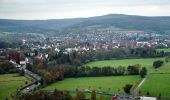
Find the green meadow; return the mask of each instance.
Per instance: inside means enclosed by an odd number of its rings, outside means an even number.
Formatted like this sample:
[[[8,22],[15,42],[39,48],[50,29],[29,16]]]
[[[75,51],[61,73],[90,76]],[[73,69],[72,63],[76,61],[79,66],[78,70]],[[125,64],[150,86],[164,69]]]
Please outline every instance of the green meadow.
[[[24,86],[26,81],[28,82],[28,84],[32,81],[31,79],[23,76],[18,76],[18,74],[2,74],[4,75],[0,75],[0,100],[5,100],[6,98],[11,99],[11,94],[13,93],[18,89]]]
[[[152,65],[153,65],[153,62],[157,60],[165,60],[165,58],[148,58],[144,59],[132,59],[116,60],[112,60],[98,61],[92,62],[84,65],[87,66],[92,66],[90,67],[98,66],[102,67],[103,66],[109,66],[116,67],[121,65],[122,66],[127,66],[133,64],[141,64],[141,65],[146,67],[147,68],[149,72],[146,80],[143,84],[140,89],[141,89],[142,95],[146,95],[147,91],[148,92],[151,94],[148,96],[153,96],[158,97],[159,94],[161,94],[163,98],[168,99],[170,99],[170,85],[169,87],[170,81],[170,62],[166,63],[164,61],[163,67],[162,65],[159,69],[155,70]]]
[[[129,84],[133,84],[134,87],[136,83],[137,84],[140,80],[140,76],[111,76],[107,77],[89,77],[73,78],[68,78],[50,85],[43,89],[46,90],[52,90],[56,89],[63,90],[75,91],[77,89],[83,90],[85,89],[94,90],[109,91],[113,91],[111,92],[116,93],[120,92],[123,93],[123,86],[128,83]]]
[[[166,63],[164,62],[163,66],[156,70],[153,67],[153,62],[157,60],[165,60],[165,58],[145,58],[141,59],[130,59],[116,60],[112,60],[96,61],[85,64],[84,66],[88,66],[92,67],[97,66],[99,67],[108,66],[114,67],[123,66],[127,67],[128,65],[139,64],[146,67],[148,69],[148,73],[147,77],[145,81],[140,88],[141,94],[146,96],[146,93],[149,92],[149,96],[159,97],[158,96],[159,94],[166,100],[170,99],[170,75],[170,62]],[[67,78],[62,81],[52,84],[44,88],[44,90],[52,90],[56,89],[63,90],[68,90],[73,91],[77,88],[81,90],[87,89],[91,89],[91,90],[95,89],[96,90],[107,91],[111,91],[114,93],[124,93],[123,90],[123,86],[126,84],[133,84],[134,87],[133,88],[138,85],[141,79],[139,75],[137,76],[119,76],[99,77],[91,77],[71,78]]]
[[[170,98],[170,79],[169,81],[170,77],[170,74],[151,74],[149,75],[148,75],[144,83],[141,87],[140,90],[142,95],[146,95],[147,92],[149,92],[149,96],[159,97],[158,96],[160,93],[162,97],[163,98],[166,100],[169,100]]]
[[[165,58],[143,58],[141,59],[129,59],[115,60],[111,60],[97,61],[91,62],[84,65],[82,66],[88,66],[93,67],[98,66],[99,67],[108,66],[115,67],[122,66],[127,67],[129,65],[139,64],[143,67],[146,67],[148,70],[149,71],[151,72],[154,71],[153,64],[154,61],[159,60],[163,60],[164,62]]]

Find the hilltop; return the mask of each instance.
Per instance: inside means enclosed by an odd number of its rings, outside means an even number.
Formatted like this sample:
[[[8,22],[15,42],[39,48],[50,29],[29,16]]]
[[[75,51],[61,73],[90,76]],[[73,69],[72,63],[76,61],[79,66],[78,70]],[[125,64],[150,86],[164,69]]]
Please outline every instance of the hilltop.
[[[160,17],[162,16],[156,17],[157,16],[152,17],[142,16],[131,15],[115,14],[110,14],[106,15],[100,16],[86,18],[82,18],[64,19],[58,19],[38,20],[20,20],[4,19],[0,19],[0,32],[10,32],[29,33],[49,33],[51,32],[60,33],[58,32],[65,33],[71,32],[76,33],[82,31],[92,32],[93,31],[106,31],[110,30],[115,31],[125,30],[129,31],[133,30],[138,31],[152,32],[161,33],[169,33],[170,31],[169,26],[170,28],[170,16],[166,16]]]

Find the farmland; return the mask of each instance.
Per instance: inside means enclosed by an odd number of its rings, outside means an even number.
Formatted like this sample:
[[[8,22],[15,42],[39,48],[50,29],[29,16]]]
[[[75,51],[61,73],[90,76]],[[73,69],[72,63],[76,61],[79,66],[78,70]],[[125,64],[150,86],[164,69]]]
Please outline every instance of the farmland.
[[[146,95],[147,92],[149,92],[149,96],[153,96],[158,97],[158,96],[160,93],[162,97],[169,100],[170,98],[170,93],[169,89],[170,91],[170,85],[169,87],[170,82],[169,80],[170,74],[149,74],[147,78],[143,85],[141,86],[140,90],[142,94],[142,95]]]
[[[19,88],[23,87],[23,85],[24,87],[26,80],[29,84],[31,81],[32,80],[23,76],[19,76],[16,74],[3,74],[5,75],[0,75],[0,92],[1,90],[0,95],[0,100],[4,100],[6,97],[9,98],[10,98],[11,94],[17,90]]]
[[[153,70],[154,72],[154,68],[152,66],[154,61],[159,60],[163,60],[164,62],[164,58],[144,58],[140,59],[130,59],[116,60],[111,60],[97,61],[91,62],[84,65],[82,66],[88,66],[93,67],[98,66],[99,67],[108,66],[115,67],[122,66],[127,67],[129,65],[139,64],[143,66],[141,67],[146,67],[148,70],[152,72]]]
[[[73,91],[77,88],[81,90],[87,89],[92,90],[110,91],[112,91],[114,93],[121,92],[122,94],[123,90],[123,86],[128,83],[131,84],[135,85],[139,80],[140,82],[140,77],[138,76],[112,76],[108,77],[91,77],[75,78],[68,78],[64,80],[50,85],[43,89],[46,90],[54,90],[55,88],[61,90],[68,90]]]
[[[170,75],[170,62],[166,63],[163,63],[165,64],[153,73],[161,73],[161,74],[165,73],[169,73]]]
[[[140,88],[141,94],[144,95],[149,91],[150,95],[148,96],[153,96],[157,97],[161,92],[162,97],[167,98],[169,99],[170,91],[169,93],[170,88],[168,84],[170,84],[169,82],[170,72],[170,62],[164,64],[163,66],[156,70],[152,66],[154,61],[159,60],[163,60],[164,62],[164,58],[147,58],[143,59],[131,59],[117,60],[113,60],[97,61],[86,64],[83,66],[91,66],[89,67],[100,66],[98,67],[106,66],[117,67],[121,65],[126,67],[126,66],[134,64],[141,64],[141,65],[146,67],[149,71],[148,75],[146,80]],[[140,76],[110,76],[108,77],[91,77],[71,78],[67,78],[62,81],[52,84],[43,89],[46,90],[55,90],[53,89],[66,90],[73,91],[77,88],[81,90],[88,89],[93,90],[107,91],[111,91],[114,93],[123,93],[123,86],[128,83],[133,84],[133,86],[136,86],[141,79]]]
[[[160,92],[163,98],[164,97],[166,99],[170,99],[170,93],[169,89],[170,91],[170,86],[168,86],[169,82],[170,72],[170,62],[166,63],[164,63],[164,65],[158,69],[156,70],[152,67],[153,61],[158,60],[163,60],[164,62],[164,58],[148,58],[146,59],[133,59],[117,60],[111,60],[101,61],[97,61],[86,64],[88,66],[92,66],[90,67],[97,66],[112,66],[112,67],[121,65],[122,66],[127,66],[131,64],[141,64],[142,66],[146,66],[149,71],[147,78],[143,85],[142,85],[140,89],[142,94],[142,95],[146,95],[147,91],[148,92],[151,94],[148,96],[153,96],[157,97],[159,94]]]

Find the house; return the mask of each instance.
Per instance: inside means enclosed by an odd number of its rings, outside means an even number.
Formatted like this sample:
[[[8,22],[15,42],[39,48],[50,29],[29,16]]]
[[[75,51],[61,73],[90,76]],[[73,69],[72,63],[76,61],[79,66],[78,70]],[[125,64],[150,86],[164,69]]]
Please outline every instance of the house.
[[[35,58],[35,59],[40,60],[44,60],[45,59],[43,55],[44,54],[38,54]]]
[[[11,60],[18,63],[20,62],[20,54],[16,52],[11,52],[9,55],[9,60]]]
[[[26,65],[26,58],[24,56],[20,56],[20,60],[19,64],[22,65]]]

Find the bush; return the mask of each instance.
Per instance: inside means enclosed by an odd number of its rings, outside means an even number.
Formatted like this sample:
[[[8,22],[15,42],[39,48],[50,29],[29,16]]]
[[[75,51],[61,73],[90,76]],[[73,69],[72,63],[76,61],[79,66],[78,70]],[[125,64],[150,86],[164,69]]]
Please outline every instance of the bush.
[[[131,84],[126,84],[123,88],[125,93],[130,94],[130,91],[133,85]]]
[[[146,76],[147,72],[147,71],[146,67],[142,67],[141,72],[140,70],[140,74],[141,78],[144,78]]]
[[[162,66],[164,62],[162,60],[158,60],[153,62],[153,66],[155,69],[161,67]]]

